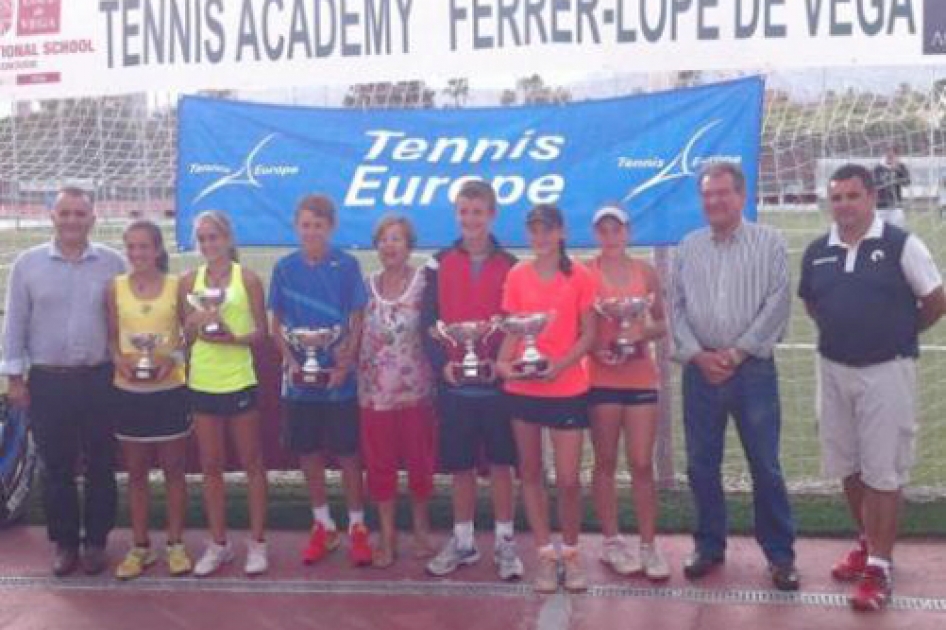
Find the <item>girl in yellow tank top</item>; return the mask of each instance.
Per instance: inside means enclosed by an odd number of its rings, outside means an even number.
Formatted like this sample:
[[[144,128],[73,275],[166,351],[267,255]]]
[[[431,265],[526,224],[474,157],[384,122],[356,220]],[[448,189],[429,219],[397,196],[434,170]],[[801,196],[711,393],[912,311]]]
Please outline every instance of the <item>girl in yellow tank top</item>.
[[[145,380],[120,369],[116,370],[115,387],[131,391],[144,392],[164,391],[185,385],[185,372],[181,344],[181,334],[177,302],[178,296],[178,277],[162,273],[160,292],[155,297],[140,297],[132,285],[133,273],[115,277],[114,288],[118,322],[118,346],[122,356],[133,356],[142,354],[132,341],[137,336],[159,335],[152,353],[158,366],[157,379]]]
[[[234,553],[226,532],[224,479],[228,432],[247,474],[251,537],[248,541],[245,571],[248,575],[263,573],[268,567],[265,539],[266,479],[260,442],[260,421],[255,399],[256,378],[251,348],[267,339],[268,328],[262,283],[257,275],[237,263],[231,225],[226,215],[217,211],[207,211],[195,218],[194,236],[206,264],[182,277],[178,299],[184,307],[185,336],[190,346],[189,376],[190,406],[195,422],[203,476],[204,501],[212,540],[193,570],[198,577],[208,576],[233,559]],[[189,304],[188,298],[208,289],[223,289],[223,303],[216,309],[202,310]]]
[[[160,229],[150,221],[136,221],[125,230],[124,239],[130,273],[116,277],[109,286],[107,296],[109,340],[116,371],[115,380],[116,431],[129,477],[128,486],[133,546],[115,571],[119,579],[136,578],[157,559],[150,542],[148,529],[149,473],[152,460],[160,460],[166,485],[168,522],[167,555],[168,570],[173,576],[188,573],[192,565],[182,542],[186,505],[185,462],[186,442],[190,427],[186,406],[186,393],[179,321],[177,278],[168,274],[168,259]],[[154,348],[137,347],[131,342],[134,335],[139,343],[144,337],[153,336]]]
[[[625,363],[613,366],[602,360],[609,354],[608,344],[616,337],[615,323],[599,320],[599,339],[589,359],[592,376],[592,388],[589,393],[592,438],[595,456],[593,491],[597,513],[605,539],[601,560],[620,575],[642,572],[653,581],[669,578],[669,568],[656,543],[657,496],[653,470],[653,455],[659,415],[658,400],[659,377],[651,353],[652,342],[667,335],[662,290],[656,271],[646,262],[631,258],[626,252],[629,241],[629,219],[624,210],[616,206],[605,206],[597,211],[593,219],[595,234],[602,252],[590,265],[599,282],[598,297],[651,296],[652,302],[648,317],[630,330],[643,349],[642,356],[629,358]],[[637,554],[631,551],[618,532],[615,479],[619,443],[623,431],[626,457],[632,472],[632,497],[639,524],[640,544]]]
[[[192,390],[215,394],[236,392],[257,384],[251,349],[246,343],[225,343],[206,335],[198,335],[191,346],[189,384]],[[230,264],[229,283],[223,288],[224,300],[219,309],[219,318],[224,330],[238,340],[254,334],[256,328],[247,291],[243,278],[243,270],[237,262]],[[196,294],[206,291],[208,287],[207,278],[208,265],[202,265],[196,272],[191,293]]]

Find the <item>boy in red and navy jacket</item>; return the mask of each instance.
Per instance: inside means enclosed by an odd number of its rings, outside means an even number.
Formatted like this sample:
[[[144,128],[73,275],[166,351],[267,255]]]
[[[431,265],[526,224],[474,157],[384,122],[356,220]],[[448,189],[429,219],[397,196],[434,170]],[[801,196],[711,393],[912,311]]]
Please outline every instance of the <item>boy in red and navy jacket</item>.
[[[516,462],[516,446],[499,381],[482,384],[459,384],[454,375],[454,369],[462,358],[464,349],[434,338],[437,320],[447,324],[464,321],[484,321],[500,314],[503,286],[508,272],[516,262],[515,257],[499,245],[491,232],[497,213],[496,193],[488,183],[473,179],[462,186],[457,196],[455,211],[462,236],[454,245],[435,254],[427,264],[422,321],[425,329],[434,333],[425,337],[425,348],[439,380],[438,404],[441,421],[439,431],[439,457],[442,468],[453,476],[454,532],[442,550],[427,566],[428,573],[438,576],[448,575],[461,566],[474,564],[480,558],[474,542],[473,520],[476,495],[475,469],[481,453],[490,465],[495,527],[494,560],[500,579],[513,580],[522,577],[523,568],[515,548],[513,525],[514,508],[513,467]],[[480,343],[477,352],[478,357],[494,363],[502,336],[495,332]]]

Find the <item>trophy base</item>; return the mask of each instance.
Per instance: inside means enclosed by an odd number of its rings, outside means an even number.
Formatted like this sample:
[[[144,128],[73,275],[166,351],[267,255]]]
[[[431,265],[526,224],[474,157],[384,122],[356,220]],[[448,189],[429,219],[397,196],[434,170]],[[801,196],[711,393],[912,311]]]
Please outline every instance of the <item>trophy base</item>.
[[[158,367],[136,367],[133,371],[133,377],[135,381],[144,382],[152,381],[156,380],[158,372]]]
[[[297,371],[292,373],[291,380],[293,386],[300,388],[325,388],[330,380],[331,373],[327,370],[320,370],[316,372]]]
[[[456,382],[461,385],[477,385],[492,384],[495,380],[495,374],[490,364],[486,363],[480,363],[475,366],[469,366],[457,365],[452,368],[453,376]]]
[[[512,369],[517,378],[526,379],[540,378],[550,367],[550,362],[546,359],[540,359],[536,361],[518,361],[512,364]]]
[[[219,337],[225,335],[225,331],[221,325],[212,323],[204,326],[201,330],[202,334],[207,337]]]
[[[645,348],[643,343],[631,343],[616,341],[610,345],[610,350],[614,356],[622,362],[632,359],[639,359],[645,357]]]

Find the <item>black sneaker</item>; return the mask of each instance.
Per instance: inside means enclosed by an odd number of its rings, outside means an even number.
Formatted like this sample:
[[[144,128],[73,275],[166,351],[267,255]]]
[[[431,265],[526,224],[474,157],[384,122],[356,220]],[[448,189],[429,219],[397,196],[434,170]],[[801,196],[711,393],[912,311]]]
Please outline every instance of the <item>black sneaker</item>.
[[[75,571],[79,563],[79,554],[77,548],[68,546],[57,545],[52,566],[52,571],[55,576],[62,577],[69,575]]]
[[[685,577],[692,580],[701,578],[713,571],[723,564],[725,560],[724,556],[711,556],[695,551],[688,556],[684,565],[684,573]]]
[[[778,591],[784,591],[789,592],[798,591],[800,587],[800,578],[797,569],[793,564],[778,565],[772,564],[769,569],[773,584]]]
[[[108,561],[104,546],[87,545],[83,547],[80,559],[80,563],[84,572],[88,575],[96,575],[101,574],[107,567]]]

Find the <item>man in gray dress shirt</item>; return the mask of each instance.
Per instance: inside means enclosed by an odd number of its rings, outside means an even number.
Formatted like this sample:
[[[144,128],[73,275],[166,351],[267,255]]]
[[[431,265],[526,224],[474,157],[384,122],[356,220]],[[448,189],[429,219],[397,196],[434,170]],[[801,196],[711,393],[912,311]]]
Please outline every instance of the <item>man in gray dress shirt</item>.
[[[737,165],[718,162],[702,172],[699,182],[704,212],[709,226],[689,234],[680,245],[676,257],[673,303],[673,330],[677,357],[684,365],[683,382],[684,418],[689,480],[696,507],[695,549],[683,567],[687,578],[698,579],[723,563],[726,549],[726,507],[721,475],[725,431],[729,416],[733,416],[753,480],[756,537],[767,559],[774,585],[781,590],[798,590],[799,580],[795,566],[793,518],[779,461],[780,406],[773,350],[786,328],[791,307],[787,249],[784,239],[773,229],[744,221],[742,213],[746,198],[745,177]]]
[[[22,252],[13,264],[7,291],[0,373],[9,377],[8,395],[13,405],[29,409],[34,433],[44,465],[44,502],[49,538],[57,544],[53,570],[58,575],[70,574],[80,562],[87,573],[100,573],[106,566],[105,546],[108,533],[114,525],[117,493],[114,472],[115,451],[111,413],[112,370],[107,341],[105,294],[108,281],[126,269],[122,257],[113,249],[88,241],[96,217],[90,195],[76,188],[64,188],[58,195],[50,215],[55,233],[52,241]],[[84,500],[81,510],[75,478],[81,461],[85,479]]]

